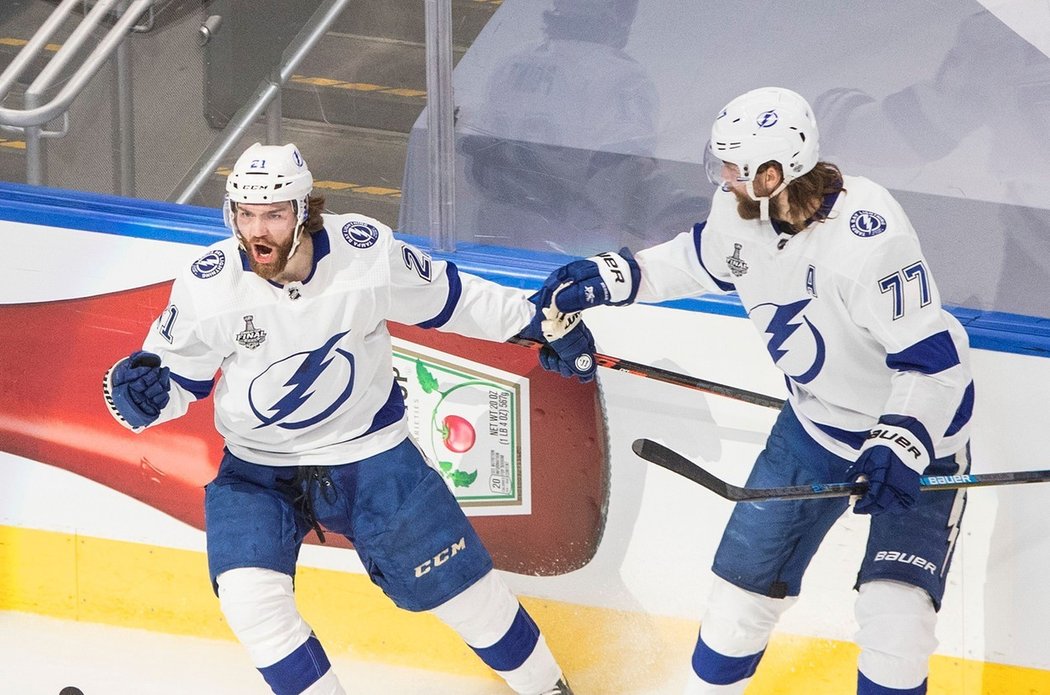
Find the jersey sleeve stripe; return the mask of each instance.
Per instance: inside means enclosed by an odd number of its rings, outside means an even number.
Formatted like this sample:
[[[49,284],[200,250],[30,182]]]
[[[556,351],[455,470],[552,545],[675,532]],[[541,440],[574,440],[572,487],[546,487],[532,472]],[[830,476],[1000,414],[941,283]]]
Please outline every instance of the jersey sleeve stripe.
[[[887,355],[886,362],[888,367],[897,371],[914,371],[929,375],[936,374],[960,364],[959,356],[954,343],[950,335],[946,330],[926,338],[899,352]]]
[[[205,398],[210,394],[214,384],[214,379],[204,381],[202,380],[191,380],[174,373],[170,373],[170,379],[192,395],[198,400]]]
[[[975,396],[975,390],[973,381],[971,381],[966,388],[958,408],[944,435],[946,437],[952,436],[961,430],[969,421],[972,415]]]
[[[458,273],[458,268],[453,262],[447,262],[445,272],[448,284],[448,294],[446,302],[443,308],[436,316],[429,320],[416,324],[418,326],[425,329],[438,328],[446,324],[451,317],[458,303],[462,293],[462,283]]]
[[[829,425],[813,422],[816,427],[834,439],[845,444],[854,450],[859,450],[867,439],[868,434],[868,430],[857,432],[835,427]]]
[[[701,267],[722,291],[727,292],[735,291],[735,285],[724,281],[717,278],[709,271],[704,263],[701,251],[701,244],[702,234],[707,222],[695,223],[693,229],[693,237],[694,249],[699,263]]]

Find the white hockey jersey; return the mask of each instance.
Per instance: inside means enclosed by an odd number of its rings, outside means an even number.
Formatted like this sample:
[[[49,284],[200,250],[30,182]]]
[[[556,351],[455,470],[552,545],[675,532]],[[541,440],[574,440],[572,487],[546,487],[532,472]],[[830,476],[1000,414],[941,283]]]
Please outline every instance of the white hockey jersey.
[[[916,418],[926,429],[937,456],[952,454],[965,444],[973,397],[966,333],[958,321],[944,309],[915,232],[903,210],[886,189],[862,177],[845,176],[845,190],[832,201],[829,218],[795,234],[762,221],[740,219],[734,194],[720,189],[715,195],[707,221],[663,244],[639,252],[636,257],[641,269],[638,301],[659,301],[707,292],[737,292],[747,314],[762,335],[774,363],[786,376],[791,406],[808,432],[828,450],[853,461],[867,433],[883,414]]]
[[[527,326],[535,310],[523,292],[462,273],[451,263],[437,260],[394,237],[389,227],[373,219],[354,214],[325,217],[325,228],[313,235],[313,271],[304,281],[281,285],[262,279],[250,270],[236,239],[230,238],[213,245],[175,279],[169,305],[151,328],[142,348],[158,354],[171,372],[171,399],[154,425],[183,415],[191,402],[214,390],[215,424],[232,454],[247,461],[269,465],[335,465],[357,461],[393,447],[408,435],[403,398],[394,381],[388,320],[502,342]]]

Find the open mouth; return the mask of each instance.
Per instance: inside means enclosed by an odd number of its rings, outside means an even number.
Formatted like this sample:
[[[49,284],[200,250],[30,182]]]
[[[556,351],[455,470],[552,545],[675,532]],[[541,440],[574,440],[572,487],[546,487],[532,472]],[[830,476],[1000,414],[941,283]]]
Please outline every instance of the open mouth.
[[[252,251],[256,261],[263,264],[273,261],[275,256],[275,249],[272,247],[264,244],[254,243],[252,246]]]

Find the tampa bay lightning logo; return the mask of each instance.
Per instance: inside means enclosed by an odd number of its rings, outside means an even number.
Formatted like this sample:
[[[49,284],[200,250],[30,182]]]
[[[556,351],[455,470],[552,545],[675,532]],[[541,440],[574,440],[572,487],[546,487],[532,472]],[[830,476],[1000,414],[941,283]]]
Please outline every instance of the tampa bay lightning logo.
[[[767,128],[774,125],[779,121],[778,116],[775,110],[770,110],[759,114],[755,121],[759,128]]]
[[[363,249],[368,248],[375,244],[379,237],[379,232],[377,228],[371,224],[360,222],[352,222],[346,224],[342,229],[342,233],[347,242],[357,248]]]
[[[214,250],[209,252],[202,257],[195,261],[191,267],[191,271],[197,278],[206,279],[216,276],[222,270],[225,264],[225,254],[220,250]]]
[[[869,237],[874,236],[886,231],[887,227],[886,219],[881,215],[872,211],[862,210],[858,210],[851,215],[850,224],[850,229],[856,235],[862,237]]]
[[[799,384],[810,383],[820,372],[827,357],[824,338],[819,331],[802,312],[813,298],[807,298],[785,305],[767,303],[756,305],[748,313],[758,326],[765,325],[764,333],[769,336],[767,348],[777,367]]]
[[[349,398],[354,388],[355,364],[354,355],[336,346],[349,330],[335,335],[319,348],[308,352],[297,353],[273,364],[251,382],[248,398],[251,409],[260,422],[255,429],[271,426],[292,430],[302,429],[321,422],[337,411]]]

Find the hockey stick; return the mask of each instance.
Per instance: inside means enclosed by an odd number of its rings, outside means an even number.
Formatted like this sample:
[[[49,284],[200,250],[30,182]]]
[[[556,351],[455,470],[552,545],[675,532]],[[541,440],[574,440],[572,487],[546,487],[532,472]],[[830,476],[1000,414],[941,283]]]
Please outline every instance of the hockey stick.
[[[643,364],[599,353],[594,353],[596,365],[624,372],[737,400],[779,410],[784,404],[784,400],[764,394],[701,379],[653,366]],[[527,347],[538,349],[542,347],[543,343],[513,336],[508,342]]]
[[[680,454],[652,440],[642,438],[634,441],[632,448],[638,456],[689,479],[731,501],[759,502],[777,500],[791,500],[863,495],[867,490],[866,482],[842,482],[767,488],[750,488],[737,486],[720,479]],[[1050,470],[1039,470],[976,474],[969,474],[946,476],[920,476],[920,490],[924,492],[986,486],[1044,482],[1050,481]]]

